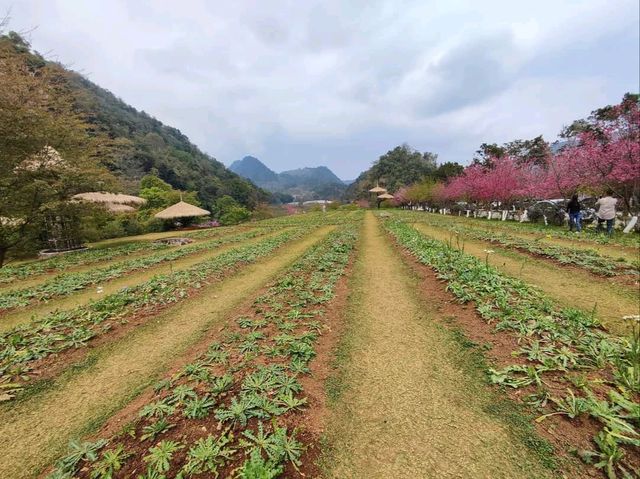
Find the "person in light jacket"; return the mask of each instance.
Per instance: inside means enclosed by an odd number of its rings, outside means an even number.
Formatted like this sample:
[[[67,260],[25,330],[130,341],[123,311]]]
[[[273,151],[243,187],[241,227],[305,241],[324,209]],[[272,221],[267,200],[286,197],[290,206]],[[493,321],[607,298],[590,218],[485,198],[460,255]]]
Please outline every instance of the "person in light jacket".
[[[609,189],[604,197],[602,197],[596,202],[595,206],[598,208],[597,212],[597,216],[599,220],[598,227],[600,230],[601,222],[606,221],[607,227],[607,232],[610,236],[612,234],[616,213],[615,207],[617,203],[617,199],[613,197],[613,191]]]

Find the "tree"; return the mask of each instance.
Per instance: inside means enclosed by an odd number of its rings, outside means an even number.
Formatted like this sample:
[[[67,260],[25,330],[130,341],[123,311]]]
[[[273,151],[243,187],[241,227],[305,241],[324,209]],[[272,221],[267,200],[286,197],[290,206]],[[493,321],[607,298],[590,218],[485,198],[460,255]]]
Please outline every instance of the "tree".
[[[158,209],[165,208],[174,204],[181,200],[194,205],[201,206],[196,192],[190,191],[182,192],[174,189],[167,183],[155,175],[147,175],[141,179],[140,185],[141,187],[140,196],[148,201],[144,204],[143,209]]]
[[[458,176],[464,171],[464,167],[456,162],[446,162],[438,166],[437,170],[434,172],[433,176],[438,180],[445,182]]]
[[[75,110],[74,97],[68,88],[65,71],[41,62],[33,62],[33,56],[24,54],[27,43],[15,33],[8,37],[0,37],[0,147],[0,267],[4,264],[8,250],[19,246],[24,250],[38,249],[46,217],[54,215],[75,193],[94,190],[99,185],[105,186],[115,183],[114,179],[96,160],[100,142],[87,134],[88,126]],[[63,208],[69,212],[73,207],[68,205]]]
[[[228,225],[237,224],[248,220],[251,215],[248,209],[242,206],[233,198],[230,196],[226,195],[216,200],[214,213],[222,225]]]
[[[437,155],[429,152],[421,153],[405,144],[397,147],[383,155],[375,162],[367,174],[367,180],[370,188],[378,182],[383,183],[388,190],[393,192],[403,186],[411,184],[433,173],[436,169],[436,165]]]

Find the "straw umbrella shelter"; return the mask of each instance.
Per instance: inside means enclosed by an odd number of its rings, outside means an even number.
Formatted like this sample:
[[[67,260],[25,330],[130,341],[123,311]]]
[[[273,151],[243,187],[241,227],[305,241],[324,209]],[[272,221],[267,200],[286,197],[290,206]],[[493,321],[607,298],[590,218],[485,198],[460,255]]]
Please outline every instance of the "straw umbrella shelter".
[[[375,185],[377,186],[369,190],[369,192],[377,194],[383,193],[387,193],[387,191],[386,189],[379,186],[379,185]]]
[[[377,196],[378,204],[378,208],[379,208],[382,201],[386,199],[393,199],[394,197],[394,196],[386,192],[386,189],[384,193]]]
[[[185,202],[181,200],[181,201],[155,214],[154,217],[161,219],[171,219],[188,218],[206,216],[212,214],[208,211]]]
[[[388,191],[384,188],[379,186],[378,182],[375,187],[369,190],[367,190],[377,196],[380,194],[388,193],[386,192]],[[379,209],[381,200],[377,199],[377,206]]]
[[[146,199],[135,196],[117,193],[99,192],[89,192],[73,195],[72,200],[80,200],[103,205],[108,211],[115,213],[132,212],[138,207],[146,203]]]

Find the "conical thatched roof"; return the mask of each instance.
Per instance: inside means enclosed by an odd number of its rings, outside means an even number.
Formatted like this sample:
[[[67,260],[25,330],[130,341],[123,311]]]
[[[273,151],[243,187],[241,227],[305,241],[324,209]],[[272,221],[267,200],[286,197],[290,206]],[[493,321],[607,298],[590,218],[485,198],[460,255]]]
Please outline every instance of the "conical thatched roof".
[[[111,203],[105,203],[104,206],[107,210],[113,213],[119,213],[132,212],[137,210],[133,207],[128,205],[123,204]]]
[[[383,193],[383,194],[377,196],[377,198],[382,199],[392,199],[395,197],[392,195],[387,193]]]
[[[377,186],[369,190],[369,192],[374,193],[386,193],[387,191],[386,189],[376,185]]]
[[[201,208],[195,206],[182,201],[181,201],[155,214],[154,217],[161,219],[172,219],[188,217],[192,217],[205,216],[210,214],[210,212]]]
[[[88,192],[74,195],[72,199],[83,200],[95,203],[100,203],[124,205],[141,205],[147,202],[145,199],[135,196],[117,193],[99,192]],[[111,208],[108,205],[107,208]]]
[[[46,169],[48,170],[58,168],[64,168],[68,166],[57,150],[49,146],[45,146],[40,152],[25,160],[16,167],[18,169],[33,171]]]

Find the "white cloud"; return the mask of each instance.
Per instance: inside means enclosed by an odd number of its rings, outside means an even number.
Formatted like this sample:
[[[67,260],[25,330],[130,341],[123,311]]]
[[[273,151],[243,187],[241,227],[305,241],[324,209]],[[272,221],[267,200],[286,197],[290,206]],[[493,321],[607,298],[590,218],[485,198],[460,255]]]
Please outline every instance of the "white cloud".
[[[122,0],[86,2],[79,0],[22,0],[12,6],[12,27],[21,30],[39,26],[31,35],[34,47],[43,53],[52,49],[59,59],[88,74],[92,80],[168,124],[179,128],[203,149],[227,163],[249,153],[289,168],[326,161],[337,167],[337,174],[351,178],[395,143],[407,140],[424,149],[437,147],[442,160],[468,161],[481,142],[503,141],[541,133],[551,136],[564,124],[605,103],[612,103],[638,84],[638,7],[635,1],[619,0],[614,8],[605,0],[554,2],[390,1],[260,1],[214,2],[195,0],[181,2]],[[291,158],[292,145],[308,145],[306,154]],[[387,143],[383,150],[373,154],[370,146]]]

